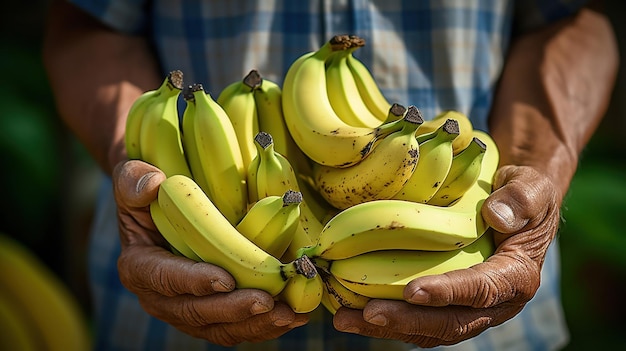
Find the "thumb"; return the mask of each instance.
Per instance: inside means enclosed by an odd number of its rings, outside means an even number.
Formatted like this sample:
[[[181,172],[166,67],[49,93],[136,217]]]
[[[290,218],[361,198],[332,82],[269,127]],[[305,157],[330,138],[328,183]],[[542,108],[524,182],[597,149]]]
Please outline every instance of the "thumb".
[[[486,200],[481,209],[482,216],[489,225],[498,232],[505,234],[513,234],[531,226],[536,226],[545,216],[556,197],[555,189],[551,181],[544,175],[538,172],[534,168],[526,166],[503,166],[496,172],[493,192]]]
[[[140,208],[148,205],[157,198],[157,194],[160,183],[166,178],[165,174],[157,168],[145,162],[137,160],[131,160],[118,163],[115,167],[112,174],[115,194],[119,202],[123,203],[130,207]]]

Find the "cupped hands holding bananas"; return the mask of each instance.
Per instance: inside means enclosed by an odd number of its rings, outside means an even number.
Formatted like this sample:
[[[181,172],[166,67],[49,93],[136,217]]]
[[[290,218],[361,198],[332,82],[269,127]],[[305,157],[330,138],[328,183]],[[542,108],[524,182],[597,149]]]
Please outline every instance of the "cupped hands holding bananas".
[[[495,306],[518,298],[526,302],[537,286],[522,286],[522,269],[506,276],[503,271],[522,262],[533,265],[533,279],[541,266],[541,258],[550,240],[533,241],[540,247],[525,248],[523,236],[502,242],[502,236],[526,230],[532,233],[553,230],[555,214],[549,184],[530,168],[503,167],[494,178],[500,159],[499,149],[489,134],[474,129],[469,118],[458,111],[446,111],[425,122],[417,107],[389,103],[383,97],[366,67],[351,54],[365,43],[356,36],[335,36],[319,48],[298,58],[287,72],[282,90],[276,83],[265,81],[255,69],[223,90],[216,101],[196,83],[185,90],[182,130],[173,132],[182,142],[175,157],[191,170],[169,171],[165,175],[154,169],[143,175],[144,201],[120,210],[124,218],[151,235],[138,238],[128,229],[121,260],[128,261],[124,284],[145,299],[155,299],[144,291],[154,290],[165,297],[177,293],[214,296],[213,301],[226,301],[214,292],[226,292],[240,300],[238,320],[227,323],[273,323],[276,336],[306,321],[306,317],[293,314],[308,313],[321,305],[335,314],[335,326],[340,330],[378,337],[390,337],[415,342],[405,318],[423,322],[430,315],[442,326],[461,309],[469,309],[469,319],[484,310],[496,324],[504,320]],[[183,90],[167,93],[169,77],[161,87],[141,97],[129,116],[127,140],[130,154],[163,168],[168,158],[150,161],[147,143],[135,142],[148,133],[135,133],[146,101],[160,95],[170,97]],[[137,264],[152,267],[156,262],[138,262],[128,253],[150,247],[140,244],[148,238],[152,244],[167,248],[176,255],[160,250],[151,257],[162,259],[167,286],[153,286],[154,282],[130,279]],[[170,276],[179,263],[187,278],[206,273],[213,285],[199,290],[195,284]],[[176,323],[196,334],[198,330],[173,314],[168,304],[151,311],[155,316]],[[454,330],[432,331],[433,335],[418,336],[420,344],[444,337],[455,340]],[[543,185],[547,193],[524,193],[526,183]],[[119,168],[125,172],[147,168],[147,164],[130,162]],[[118,173],[122,188],[139,173]],[[162,103],[162,110],[173,116],[171,104]],[[135,217],[127,215],[143,206],[143,213]],[[484,294],[475,294],[481,286],[491,286]],[[211,324],[215,315],[209,314],[204,322]],[[539,208],[540,200],[546,200],[549,207]],[[264,128],[278,136],[277,144]],[[522,211],[521,203],[536,212]],[[515,290],[501,291],[511,285]],[[506,310],[512,314],[517,305]]]
[[[174,326],[185,333],[221,345],[234,345],[242,342],[276,338],[294,328],[307,323],[308,315],[294,312],[292,307],[260,289],[236,289],[237,281],[230,273],[217,265],[195,261],[169,252],[169,245],[160,234],[153,222],[149,210],[149,205],[156,202],[160,186],[166,178],[164,173],[150,164],[135,159],[118,164],[113,173],[113,182],[120,227],[121,251],[119,259],[119,274],[122,284],[137,296],[145,310],[153,316]],[[267,278],[282,285],[284,278],[268,271],[269,267],[280,270],[281,264],[268,257],[265,272],[274,278]],[[263,330],[261,336],[256,330]]]

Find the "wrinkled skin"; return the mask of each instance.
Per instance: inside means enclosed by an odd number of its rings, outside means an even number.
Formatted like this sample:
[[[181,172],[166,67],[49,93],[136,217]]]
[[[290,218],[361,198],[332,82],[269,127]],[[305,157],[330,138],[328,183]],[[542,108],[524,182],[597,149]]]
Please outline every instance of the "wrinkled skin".
[[[137,295],[142,306],[149,314],[174,326],[187,334],[226,346],[235,345],[245,341],[253,342],[274,339],[292,329],[308,323],[308,316],[304,314],[295,314],[287,304],[276,302],[267,292],[251,289],[235,289],[235,279],[223,269],[207,263],[200,263],[174,255],[165,249],[167,243],[156,229],[149,213],[148,204],[156,199],[159,185],[165,178],[162,172],[149,164],[139,161],[120,162],[113,171],[114,194],[118,205],[118,216],[122,250],[118,262],[119,276],[124,286]]]
[[[548,178],[529,167],[505,166],[498,170],[494,184],[494,191],[482,207],[482,215],[493,229],[497,246],[496,252],[486,262],[464,270],[453,271],[446,274],[422,277],[411,281],[404,290],[405,301],[372,300],[363,311],[341,308],[334,317],[334,325],[338,330],[380,338],[397,339],[423,347],[454,344],[479,334],[488,328],[498,325],[515,316],[534,295],[540,285],[540,272],[549,245],[557,231],[560,218],[556,189]]]

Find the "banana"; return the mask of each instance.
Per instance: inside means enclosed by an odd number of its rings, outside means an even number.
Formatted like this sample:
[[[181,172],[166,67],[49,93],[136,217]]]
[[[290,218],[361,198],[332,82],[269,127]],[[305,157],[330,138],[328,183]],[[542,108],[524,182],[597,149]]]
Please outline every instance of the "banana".
[[[383,95],[371,73],[365,65],[358,59],[351,54],[347,56],[347,62],[362,99],[374,115],[381,121],[387,120],[388,112],[391,106],[387,99]]]
[[[286,124],[296,144],[310,159],[320,164],[338,167],[345,167],[358,163],[370,153],[375,146],[377,139],[401,128],[399,124],[394,123],[384,124],[376,128],[358,127],[351,126],[342,121],[334,111],[330,103],[326,89],[325,66],[327,58],[331,56],[334,51],[345,50],[361,40],[360,38],[347,36],[334,36],[316,51],[304,54],[291,65],[285,77],[283,85],[282,105]]]
[[[491,192],[494,174],[498,166],[499,158],[498,148],[493,140],[487,133],[477,130],[472,133],[487,145],[479,178],[461,198],[449,206],[442,207],[400,200],[378,200],[353,206],[335,215],[324,227],[315,242],[311,246],[301,248],[294,256],[305,255],[314,258],[318,257],[328,260],[341,259],[372,251],[391,249],[402,249],[436,251],[445,251],[458,249],[469,245],[481,236],[488,228],[480,213],[481,205]]]
[[[130,159],[142,159],[142,156],[140,146],[140,135],[141,127],[145,112],[150,103],[154,101],[155,97],[161,95],[169,90],[169,85],[182,85],[182,77],[183,75],[181,71],[176,70],[169,73],[165,78],[160,86],[156,89],[145,92],[134,101],[127,115],[125,134],[125,145],[127,153],[127,157]]]
[[[396,103],[395,103],[393,104],[392,104],[388,111],[385,123],[393,122],[402,119],[404,115],[406,112],[406,107],[400,104]]]
[[[483,262],[495,251],[492,234],[487,233],[470,245],[461,249],[449,251],[390,250],[383,250],[366,253],[348,258],[330,262],[330,273],[349,290],[361,295],[372,298],[404,300],[403,293],[406,284],[416,278],[429,275],[442,274],[453,270],[464,269]]]
[[[375,128],[382,124],[383,121],[373,114],[368,107],[359,91],[355,78],[347,63],[348,56],[352,56],[352,52],[365,44],[358,43],[355,46],[348,49],[335,52],[328,60],[326,68],[326,86],[328,97],[330,104],[337,115],[341,119],[348,125],[359,127]]]
[[[257,110],[257,114],[259,126],[259,130],[267,133],[272,136],[275,150],[289,160],[296,173],[305,177],[310,176],[311,172],[311,162],[298,147],[291,136],[285,123],[282,105],[282,90],[279,85],[272,81],[262,78],[262,82],[253,92]]]
[[[256,148],[253,141],[254,136],[259,132],[259,124],[256,105],[253,92],[261,83],[261,78],[256,70],[251,70],[243,79],[230,84],[220,92],[216,100],[229,117],[234,128],[240,148],[244,164],[244,170],[256,155]]]
[[[177,231],[172,225],[162,211],[157,200],[150,203],[150,214],[158,230],[170,245],[173,252],[175,253],[196,261],[202,261],[184,241],[180,236]]]
[[[332,275],[321,270],[319,273],[324,284],[324,289],[321,303],[327,310],[333,314],[341,307],[345,307],[353,309],[363,309],[370,299],[369,297],[357,293],[348,289],[342,284]]]
[[[42,349],[44,345],[38,345],[40,337],[34,325],[29,321],[29,317],[21,310],[20,306],[16,305],[11,296],[7,296],[3,290],[0,290],[0,350],[36,351]]]
[[[438,128],[432,138],[425,141],[419,145],[419,149],[420,155],[419,160],[411,177],[397,193],[393,197],[393,199],[425,203],[431,199],[440,187],[449,171],[453,157],[452,142],[459,135],[458,122],[455,120],[449,119]]]
[[[404,128],[385,137],[371,153],[363,160],[357,164],[349,167],[339,168],[321,165],[314,166],[314,177],[320,193],[330,204],[339,209],[344,209],[363,202],[390,198],[400,191],[413,174],[419,161],[419,147],[415,135],[415,131],[423,122],[420,112],[415,106],[410,106],[402,121]]]
[[[310,195],[310,191],[305,187],[301,187],[293,168],[288,160],[282,155],[274,150],[273,139],[271,135],[265,132],[259,132],[255,137],[255,144],[258,149],[257,155],[252,161],[248,169],[247,182],[248,186],[249,202],[253,203],[267,196],[284,194],[288,189]],[[295,254],[300,247],[310,244],[311,239],[316,237],[322,229],[322,225],[310,206],[316,199],[311,196],[304,196],[300,205],[300,223],[297,229],[292,242],[289,246],[285,255],[280,259],[284,261],[296,259]]]
[[[271,135],[265,132],[260,132],[255,135],[254,139],[255,147],[257,148],[256,155],[248,166],[247,177],[248,195],[249,203],[253,203],[269,195],[281,195],[288,190],[294,190],[299,191],[299,188],[296,174],[289,160],[275,150],[273,139]]]
[[[248,199],[246,180],[246,170],[234,128],[229,118],[223,109],[209,94],[204,92],[202,85],[195,84],[190,87],[190,92],[185,95],[187,106],[183,115],[183,140],[194,179],[225,217],[233,224],[238,223],[247,211]]]
[[[300,192],[288,190],[281,196],[272,195],[261,199],[254,203],[240,222],[236,225],[236,229],[247,238],[262,249],[273,256],[279,258],[283,255],[293,238],[296,229],[300,221],[300,205],[302,201],[302,196]]]
[[[455,155],[462,151],[471,143],[472,139],[473,124],[469,118],[464,114],[457,111],[449,110],[451,111],[445,111],[435,116],[432,120],[428,120],[424,122],[416,134],[419,139],[423,138],[424,139],[428,138],[427,134],[431,134],[441,127],[442,124],[449,119],[453,119],[457,121],[459,125],[459,136],[455,138],[452,144],[453,148],[453,152]]]
[[[439,206],[447,206],[463,196],[463,195],[479,177],[486,146],[480,139],[473,137],[472,142],[462,151],[453,157],[450,170],[444,181],[439,189],[435,194],[428,202],[428,204]]]
[[[267,133],[272,136],[275,150],[284,156],[293,163],[301,155],[294,155],[301,152],[293,140],[285,123],[282,107],[282,90],[278,84],[263,77],[259,86],[253,92],[255,103],[256,105],[259,130]],[[299,167],[294,164],[295,169]]]
[[[19,313],[12,322],[1,317],[0,324],[5,327],[21,328],[27,327],[23,332],[31,336],[30,343],[34,343],[36,350],[64,351],[73,350],[87,350],[91,349],[90,333],[87,320],[75,298],[69,289],[32,251],[8,235],[0,234],[0,292],[0,306],[6,306],[6,313]],[[14,334],[10,337],[23,341],[24,336]],[[4,350],[18,350],[18,345],[14,344]],[[0,345],[10,340],[2,338]],[[0,335],[2,335],[9,330],[4,330]]]
[[[177,105],[178,97],[182,89],[182,75],[177,75],[173,73],[169,75],[168,83],[163,92],[155,97],[146,108],[141,126],[140,135],[139,140],[142,160],[151,164],[157,167],[163,171],[167,177],[177,174],[191,176],[182,145],[182,140]]]
[[[283,263],[260,248],[242,235],[221,213],[193,180],[187,176],[177,175],[166,179],[159,187],[158,196],[158,202],[165,215],[186,243],[203,261],[216,265],[225,269],[236,279],[236,288],[254,288],[263,290],[276,297],[286,285],[290,278],[298,274],[304,274],[311,279],[315,273],[306,268],[312,266],[310,259],[304,255],[288,263]]]
[[[308,313],[316,309],[321,304],[324,289],[324,285],[318,273],[312,278],[308,278],[303,275],[297,275],[291,278],[283,290],[278,296],[278,300],[287,303],[292,308],[295,313]]]

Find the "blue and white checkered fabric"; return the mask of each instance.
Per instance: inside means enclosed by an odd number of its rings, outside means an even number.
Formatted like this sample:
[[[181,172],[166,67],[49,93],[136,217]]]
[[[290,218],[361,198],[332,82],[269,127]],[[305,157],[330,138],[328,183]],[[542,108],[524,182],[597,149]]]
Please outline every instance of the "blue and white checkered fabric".
[[[443,110],[454,109],[469,115],[476,128],[487,130],[487,119],[495,86],[502,69],[507,48],[515,35],[567,16],[580,7],[584,1],[530,0],[526,1],[498,0],[385,0],[247,1],[241,0],[219,1],[155,1],[123,0],[99,1],[73,0],[82,8],[117,30],[134,34],[144,33],[154,42],[164,73],[177,68],[184,72],[186,84],[201,83],[215,96],[226,85],[241,78],[252,69],[257,69],[263,77],[280,83],[289,65],[300,55],[315,49],[335,34],[356,34],[366,39],[366,45],[355,53],[371,70],[389,101],[418,106],[427,120]],[[93,232],[90,253],[90,271],[96,312],[97,350],[220,350],[224,349],[187,336],[146,314],[139,305],[135,296],[124,289],[117,276],[116,260],[120,250],[114,203],[109,182],[104,182]],[[543,270],[542,285],[537,294],[518,316],[463,343],[442,350],[551,350],[560,348],[568,339],[559,296],[558,247],[552,245]],[[413,346],[402,343],[361,337],[334,331],[329,313],[317,313],[309,324],[264,344],[246,344],[238,346],[237,350],[410,350]]]

